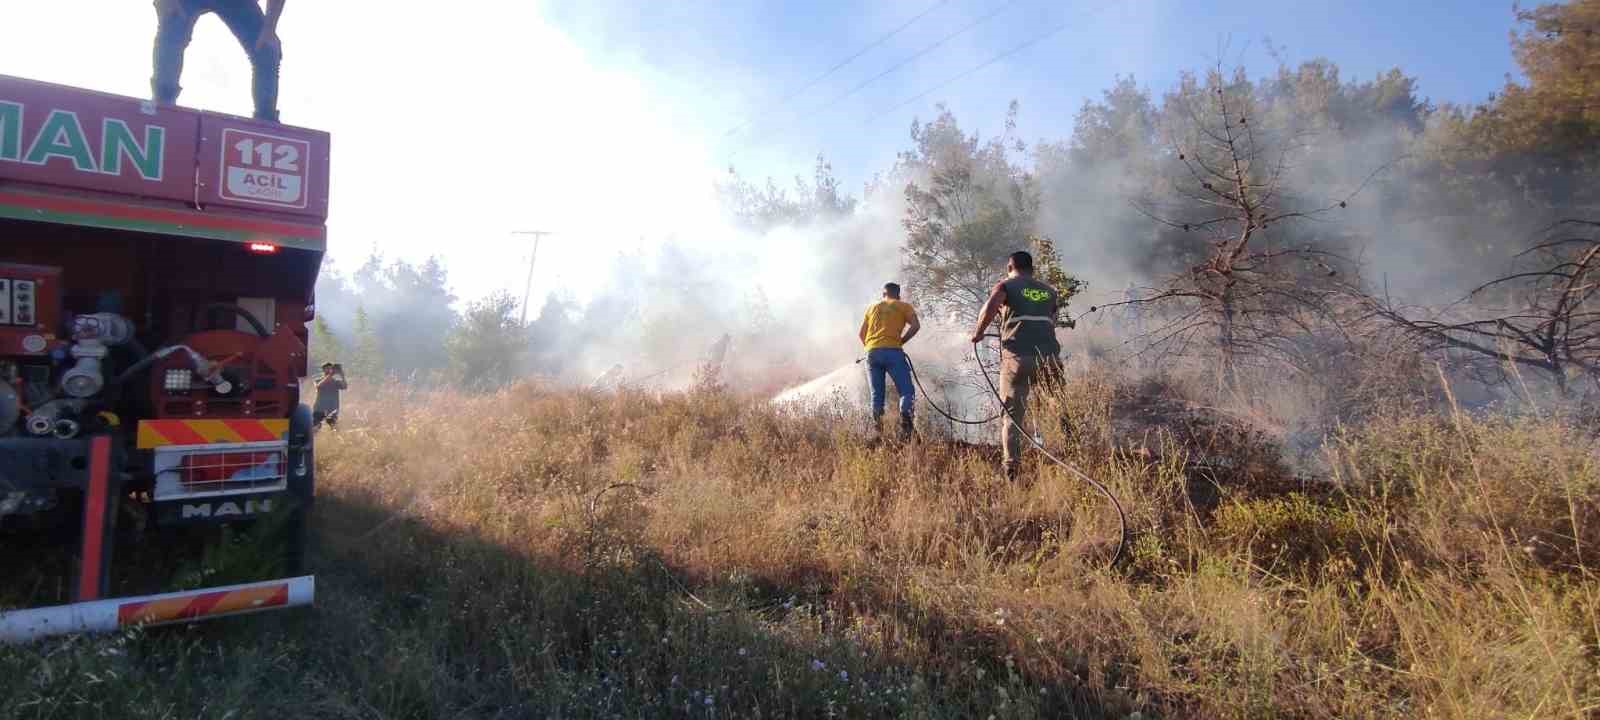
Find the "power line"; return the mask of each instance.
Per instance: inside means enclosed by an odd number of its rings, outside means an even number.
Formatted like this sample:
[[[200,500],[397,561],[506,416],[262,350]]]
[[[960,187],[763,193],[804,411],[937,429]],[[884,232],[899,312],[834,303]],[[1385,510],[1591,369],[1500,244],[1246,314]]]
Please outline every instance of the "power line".
[[[941,82],[918,94],[884,111],[869,117],[866,122],[870,122],[920,100],[937,91],[953,83],[972,75],[1005,58],[1015,54],[1067,28],[1071,23],[1063,23],[1005,52],[990,59],[979,65]]]
[[[1066,29],[1073,24],[1070,20],[1053,27],[957,75],[940,82],[924,91],[884,111],[874,114],[867,119],[869,123],[918,101],[945,87],[980,71],[998,62],[1014,55]],[[1089,14],[1084,15],[1081,19],[1085,20],[1104,11],[1116,3],[1108,2]]]
[[[1010,0],[989,13],[960,28],[876,75],[856,85],[849,90],[820,106],[819,109],[833,105],[847,98],[860,90],[935,50],[947,42],[971,30],[993,18],[1020,2],[1020,0]]]
[[[898,27],[869,44],[784,96],[768,109],[727,131],[724,136],[731,136],[770,114],[785,105],[791,100],[868,52],[878,47],[926,16],[949,2],[949,0],[937,0],[937,1]]]
[[[815,110],[822,110],[834,105],[879,80],[939,48],[949,41],[987,22],[1017,4],[1020,0],[1009,0],[990,12],[965,25],[879,73],[859,83],[845,92],[816,107]]]

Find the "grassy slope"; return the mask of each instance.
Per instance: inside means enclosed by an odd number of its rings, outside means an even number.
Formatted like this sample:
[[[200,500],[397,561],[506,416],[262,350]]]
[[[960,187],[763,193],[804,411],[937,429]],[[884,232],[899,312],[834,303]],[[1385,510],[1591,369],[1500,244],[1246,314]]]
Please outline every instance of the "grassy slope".
[[[1003,486],[990,451],[939,444],[869,447],[845,432],[853,414],[784,416],[729,395],[598,395],[525,386],[484,398],[447,394],[352,397],[345,431],[320,435],[318,608],[193,626],[0,650],[0,717],[298,718],[739,717],[1363,717],[1592,717],[1600,705],[1600,587],[1593,572],[1600,543],[1600,487],[1593,443],[1557,420],[1487,421],[1403,416],[1378,418],[1328,447],[1334,484],[1301,485],[1251,461],[1222,474],[1186,471],[1178,440],[1151,438],[1145,455],[1110,450],[1108,411],[1116,389],[1088,380],[1071,394],[1079,429],[1070,445],[1051,427],[1045,439],[1115,489],[1129,508],[1136,536],[1129,562],[1104,570],[1115,519],[1096,496],[1053,467],[1035,467],[1030,488]]]

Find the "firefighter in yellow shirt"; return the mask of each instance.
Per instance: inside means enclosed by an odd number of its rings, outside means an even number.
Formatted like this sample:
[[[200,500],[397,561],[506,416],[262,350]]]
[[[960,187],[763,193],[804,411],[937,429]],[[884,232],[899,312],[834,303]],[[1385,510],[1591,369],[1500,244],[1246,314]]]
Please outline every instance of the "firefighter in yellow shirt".
[[[915,392],[908,359],[902,347],[920,331],[920,323],[912,306],[900,299],[900,285],[891,282],[884,285],[881,299],[867,308],[859,330],[858,335],[866,350],[872,398],[873,429],[879,428],[886,402],[885,374],[894,381],[899,398],[901,438],[909,438],[913,431]]]

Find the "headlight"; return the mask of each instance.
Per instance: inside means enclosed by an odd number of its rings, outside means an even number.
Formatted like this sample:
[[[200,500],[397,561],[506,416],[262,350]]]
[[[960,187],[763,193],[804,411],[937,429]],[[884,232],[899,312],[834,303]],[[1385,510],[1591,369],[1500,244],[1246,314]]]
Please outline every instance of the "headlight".
[[[168,392],[186,392],[192,389],[192,381],[193,375],[191,371],[187,369],[171,369],[166,371],[164,379],[164,389]]]

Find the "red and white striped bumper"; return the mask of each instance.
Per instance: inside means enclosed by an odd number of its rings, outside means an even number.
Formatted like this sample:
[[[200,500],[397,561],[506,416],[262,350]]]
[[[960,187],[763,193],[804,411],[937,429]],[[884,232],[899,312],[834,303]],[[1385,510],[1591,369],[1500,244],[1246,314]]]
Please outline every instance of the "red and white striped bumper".
[[[228,443],[282,441],[286,439],[289,428],[289,420],[280,418],[270,419],[205,419],[139,420],[137,431],[137,448],[150,449],[175,445],[198,445]]]
[[[131,626],[171,624],[313,604],[315,591],[314,575],[271,581],[148,596],[89,601],[60,606],[0,612],[0,643],[19,643],[54,635],[85,632],[103,632]]]

